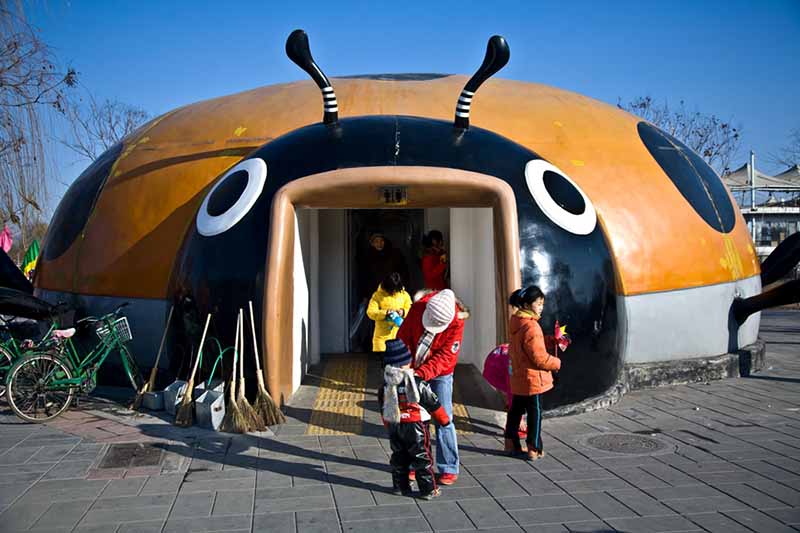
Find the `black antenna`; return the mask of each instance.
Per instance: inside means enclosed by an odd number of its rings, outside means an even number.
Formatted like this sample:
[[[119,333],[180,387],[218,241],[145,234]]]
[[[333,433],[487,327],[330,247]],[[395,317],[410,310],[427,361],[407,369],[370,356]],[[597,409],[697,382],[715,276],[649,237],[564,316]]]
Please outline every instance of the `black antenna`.
[[[469,129],[469,118],[471,102],[478,88],[489,78],[504,67],[510,59],[510,50],[506,41],[502,36],[495,35],[489,39],[485,56],[481,66],[467,83],[463,89],[459,98],[455,114],[455,128]]]
[[[336,124],[338,121],[338,104],[334,90],[328,79],[315,62],[312,56],[309,45],[307,34],[301,29],[297,29],[291,33],[287,39],[286,46],[286,52],[288,57],[303,70],[311,76],[321,90],[324,104],[324,113],[323,122],[326,124]]]

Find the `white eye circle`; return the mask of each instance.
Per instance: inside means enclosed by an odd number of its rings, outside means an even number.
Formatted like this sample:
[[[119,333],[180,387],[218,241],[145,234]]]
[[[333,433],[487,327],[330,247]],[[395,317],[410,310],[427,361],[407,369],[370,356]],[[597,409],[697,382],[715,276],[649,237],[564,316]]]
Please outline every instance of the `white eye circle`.
[[[586,235],[592,232],[596,226],[597,218],[593,204],[577,184],[558,168],[550,163],[543,160],[531,160],[526,164],[525,171],[526,182],[530,193],[539,207],[554,223],[573,234]]]
[[[225,232],[241,220],[253,206],[262,192],[267,177],[267,165],[261,158],[253,158],[241,162],[229,170],[212,188],[206,196],[201,206],[196,219],[196,226],[199,233],[204,236],[212,236]]]

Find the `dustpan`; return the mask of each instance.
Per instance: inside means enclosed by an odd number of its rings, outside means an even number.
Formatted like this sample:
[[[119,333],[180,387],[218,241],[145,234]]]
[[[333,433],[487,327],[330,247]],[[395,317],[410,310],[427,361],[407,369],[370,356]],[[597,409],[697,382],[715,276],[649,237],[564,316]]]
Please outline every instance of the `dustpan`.
[[[195,401],[195,412],[197,424],[202,427],[218,431],[225,416],[225,405],[224,380],[220,379],[214,379],[216,369],[222,361],[224,353],[231,349],[231,348],[220,351],[207,381],[209,385]]]

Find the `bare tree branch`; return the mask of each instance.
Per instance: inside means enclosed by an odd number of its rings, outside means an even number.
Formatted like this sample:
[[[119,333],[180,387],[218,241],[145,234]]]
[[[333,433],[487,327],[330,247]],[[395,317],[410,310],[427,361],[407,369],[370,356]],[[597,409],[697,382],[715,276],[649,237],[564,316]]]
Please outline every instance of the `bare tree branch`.
[[[767,157],[772,164],[788,167],[800,164],[800,127],[790,132],[788,141],[786,145],[779,149],[777,153],[771,154]]]
[[[69,106],[67,116],[71,129],[71,138],[62,143],[88,161],[93,161],[109,148],[119,142],[149,118],[148,113],[142,109],[114,100],[107,100],[100,104],[89,94],[84,101]]]
[[[650,96],[636,98],[625,105],[619,100],[617,106],[650,122],[681,141],[698,154],[719,174],[723,175],[731,171],[730,166],[732,160],[738,153],[741,143],[741,128],[721,119],[714,115],[688,111],[682,99],[677,108],[671,109],[666,101],[659,106]]]

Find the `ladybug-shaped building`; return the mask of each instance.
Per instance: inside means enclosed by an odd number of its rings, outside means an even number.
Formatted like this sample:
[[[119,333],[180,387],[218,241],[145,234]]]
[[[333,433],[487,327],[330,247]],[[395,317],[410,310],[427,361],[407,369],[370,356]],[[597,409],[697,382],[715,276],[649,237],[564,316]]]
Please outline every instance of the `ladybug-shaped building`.
[[[507,296],[521,285],[538,284],[549,297],[542,323],[546,332],[558,318],[573,337],[557,389],[550,394],[549,406],[569,404],[603,393],[617,381],[625,364],[678,361],[727,353],[756,341],[760,318],[749,309],[732,325],[732,303],[761,293],[760,267],[745,223],[723,183],[700,157],[658,128],[610,105],[544,85],[488,78],[508,61],[508,48],[501,37],[491,39],[484,63],[474,77],[442,75],[367,76],[327,79],[311,58],[304,33],[297,31],[287,41],[287,52],[315,81],[270,86],[183,107],[151,121],[95,161],[68,190],[51,223],[36,279],[38,293],[52,300],[70,297],[89,310],[130,300],[132,328],[141,342],[156,343],[170,306],[197,317],[212,311],[221,336],[231,337],[238,309],[254,301],[259,343],[271,393],[285,400],[299,385],[306,368],[327,352],[347,351],[352,294],[353,212],[382,209],[398,213],[420,213],[424,228],[444,228],[449,235],[452,287],[472,309],[461,361],[480,365],[493,346],[506,340]],[[146,367],[156,350],[139,345],[136,350]],[[319,123],[321,88],[324,114]]]

